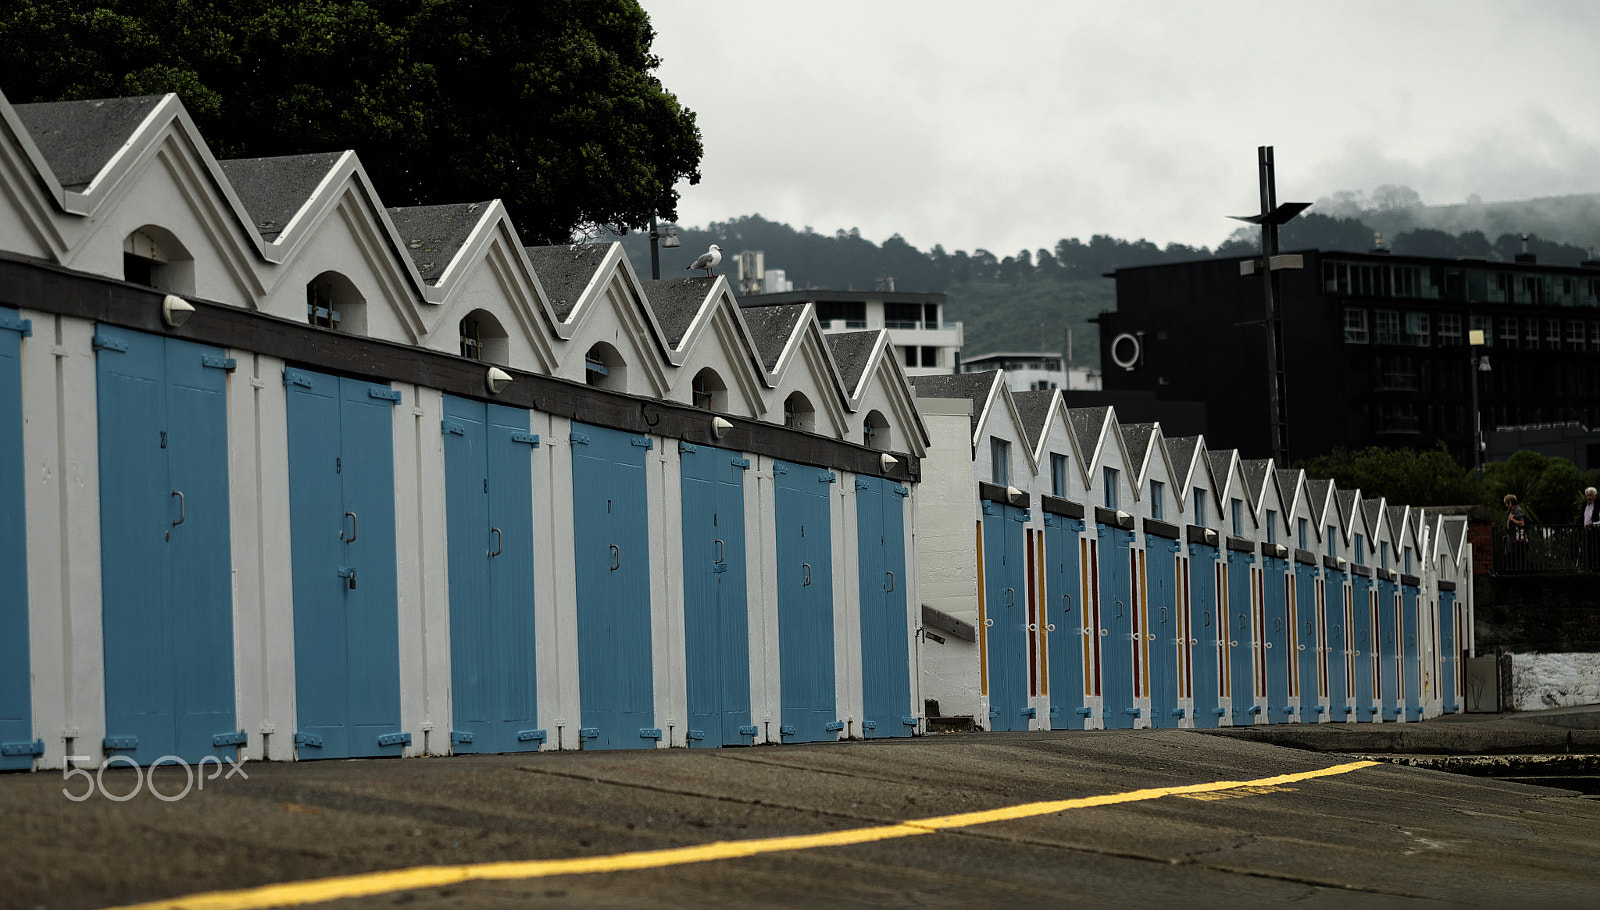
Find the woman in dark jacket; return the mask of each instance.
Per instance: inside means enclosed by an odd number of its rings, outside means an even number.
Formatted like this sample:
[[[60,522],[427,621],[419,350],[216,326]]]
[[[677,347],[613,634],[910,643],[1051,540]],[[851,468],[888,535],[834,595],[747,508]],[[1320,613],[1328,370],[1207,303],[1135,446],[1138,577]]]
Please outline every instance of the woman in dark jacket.
[[[1518,502],[1518,498],[1513,494],[1507,493],[1503,499],[1503,503],[1508,511],[1506,527],[1506,548],[1509,568],[1515,570],[1527,569],[1528,545],[1527,515]]]

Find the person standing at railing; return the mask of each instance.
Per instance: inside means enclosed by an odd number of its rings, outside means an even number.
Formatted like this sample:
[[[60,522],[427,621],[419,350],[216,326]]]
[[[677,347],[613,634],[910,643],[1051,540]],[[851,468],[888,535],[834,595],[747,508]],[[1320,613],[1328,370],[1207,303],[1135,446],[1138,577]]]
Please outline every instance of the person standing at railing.
[[[1503,497],[1503,503],[1508,512],[1505,533],[1505,543],[1508,567],[1515,571],[1527,569],[1528,539],[1527,517],[1516,495],[1508,493]]]
[[[1580,526],[1580,544],[1582,556],[1582,567],[1588,571],[1595,571],[1600,568],[1600,501],[1597,501],[1597,490],[1592,486],[1584,490],[1585,503],[1580,507],[1577,522]]]

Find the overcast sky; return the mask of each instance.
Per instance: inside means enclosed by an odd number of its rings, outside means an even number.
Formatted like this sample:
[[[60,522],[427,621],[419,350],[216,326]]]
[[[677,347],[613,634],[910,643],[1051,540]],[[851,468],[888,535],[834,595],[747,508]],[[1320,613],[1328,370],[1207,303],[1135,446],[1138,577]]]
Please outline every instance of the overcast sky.
[[[1339,190],[1371,191],[1381,184],[1409,184],[1430,204],[1600,192],[1600,2],[1489,2],[1485,0],[1354,2],[965,2],[877,0],[785,2],[642,0],[656,30],[662,83],[697,114],[705,145],[701,184],[680,186],[679,222],[693,227],[750,213],[825,233],[855,227],[876,243],[897,232],[920,248],[987,249],[1001,257],[1096,233],[1214,247],[1238,225],[1224,216],[1257,211],[1256,147],[1275,145],[1279,201],[1311,201]]]

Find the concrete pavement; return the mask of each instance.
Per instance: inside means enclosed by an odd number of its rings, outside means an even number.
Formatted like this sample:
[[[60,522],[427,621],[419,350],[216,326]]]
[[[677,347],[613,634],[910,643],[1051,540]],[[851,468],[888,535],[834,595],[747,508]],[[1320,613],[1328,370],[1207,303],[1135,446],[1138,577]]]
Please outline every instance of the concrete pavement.
[[[0,906],[82,909],[372,871],[592,856],[602,871],[385,892],[328,906],[373,907],[404,903],[464,907],[869,906],[1253,905],[1292,901],[1313,906],[1600,906],[1600,802],[1560,791],[1385,764],[1274,785],[1221,784],[1325,770],[1350,758],[1189,731],[1116,731],[1088,733],[970,734],[829,745],[245,765],[249,778],[219,781],[170,803],[142,793],[122,803],[97,793],[80,803],[64,797],[60,774],[0,775]],[[738,858],[616,872],[608,859],[629,853],[772,837],[853,832],[938,816],[1183,786],[1202,788],[855,843],[803,847]],[[155,775],[162,793],[182,791],[182,770],[166,767]],[[113,795],[132,788],[133,771],[104,774]]]

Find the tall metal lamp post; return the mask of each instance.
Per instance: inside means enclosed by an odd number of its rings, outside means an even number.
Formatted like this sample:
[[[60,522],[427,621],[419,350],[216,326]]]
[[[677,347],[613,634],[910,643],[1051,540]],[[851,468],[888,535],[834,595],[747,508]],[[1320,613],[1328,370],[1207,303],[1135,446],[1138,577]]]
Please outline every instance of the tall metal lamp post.
[[[667,226],[665,233],[661,232],[658,226],[656,216],[652,214],[650,224],[649,237],[651,253],[651,271],[653,280],[660,280],[660,266],[658,244],[662,247],[671,248],[682,246],[677,234],[677,227],[672,225]]]
[[[1262,227],[1262,255],[1260,259],[1241,263],[1241,276],[1263,273],[1271,433],[1271,442],[1274,460],[1281,467],[1288,466],[1286,399],[1286,378],[1281,356],[1283,344],[1277,301],[1277,271],[1304,268],[1303,257],[1298,255],[1278,255],[1278,228],[1309,207],[1312,203],[1296,202],[1277,204],[1276,199],[1273,146],[1260,146],[1258,152],[1261,210],[1258,215],[1229,217]]]
[[[1491,371],[1488,355],[1479,351],[1486,346],[1485,330],[1472,328],[1469,332],[1469,344],[1471,371],[1471,388],[1472,398],[1474,462],[1477,481],[1481,484],[1484,470],[1483,460],[1484,454],[1484,445],[1481,416],[1479,406],[1478,373]]]

